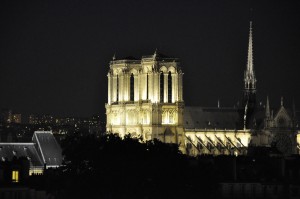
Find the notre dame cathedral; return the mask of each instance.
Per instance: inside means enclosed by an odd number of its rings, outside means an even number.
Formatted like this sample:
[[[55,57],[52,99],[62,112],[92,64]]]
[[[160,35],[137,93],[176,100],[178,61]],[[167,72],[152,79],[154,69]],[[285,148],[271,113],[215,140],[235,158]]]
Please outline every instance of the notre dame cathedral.
[[[149,56],[144,56],[140,59],[129,57],[122,59],[112,58],[108,74],[108,102],[106,106],[107,124],[106,128],[107,132],[118,134],[122,137],[127,134],[134,136],[141,136],[144,140],[157,139],[167,143],[177,143],[182,152],[190,155],[207,154],[218,155],[222,154],[233,155],[246,155],[251,147],[262,147],[274,149],[279,153],[284,155],[299,154],[300,133],[294,104],[290,109],[286,108],[282,97],[280,106],[275,109],[271,108],[267,97],[265,106],[256,103],[256,79],[253,64],[252,21],[250,23],[247,65],[244,74],[244,87],[242,103],[235,107],[195,107],[185,106],[183,98],[183,73],[178,59],[165,56],[157,52]]]

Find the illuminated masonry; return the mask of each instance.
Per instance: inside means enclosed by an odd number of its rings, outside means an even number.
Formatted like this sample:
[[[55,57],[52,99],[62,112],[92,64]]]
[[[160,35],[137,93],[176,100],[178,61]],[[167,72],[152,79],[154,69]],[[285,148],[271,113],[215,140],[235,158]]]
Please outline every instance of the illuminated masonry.
[[[295,108],[294,106],[292,115],[283,105],[283,99],[279,109],[275,115],[270,108],[268,98],[265,106],[256,104],[256,78],[253,63],[252,22],[250,22],[247,65],[244,75],[244,87],[242,103],[234,107],[220,107],[219,102],[217,107],[189,107],[184,105],[183,96],[183,76],[178,59],[164,56],[156,52],[149,56],[143,56],[141,60],[130,57],[117,60],[115,58],[111,61],[108,76],[108,101],[106,105],[107,123],[107,132],[116,133],[122,137],[127,134],[134,136],[141,136],[145,141],[156,138],[167,143],[175,143],[179,145],[181,151],[190,155],[207,154],[218,155],[222,154],[231,155],[247,154],[250,146],[271,147],[275,146],[282,154],[300,154],[300,133]]]
[[[110,68],[108,74],[108,103],[106,104],[107,124],[107,132],[117,133],[122,137],[128,133],[134,136],[142,136],[143,140],[148,140],[156,138],[164,142],[171,143],[176,143],[180,145],[183,150],[184,144],[183,121],[183,111],[184,109],[182,80],[183,74],[180,68],[180,64],[178,58],[170,58],[156,52],[152,55],[148,56],[143,56],[141,60],[130,57],[118,60],[114,58],[110,63]]]

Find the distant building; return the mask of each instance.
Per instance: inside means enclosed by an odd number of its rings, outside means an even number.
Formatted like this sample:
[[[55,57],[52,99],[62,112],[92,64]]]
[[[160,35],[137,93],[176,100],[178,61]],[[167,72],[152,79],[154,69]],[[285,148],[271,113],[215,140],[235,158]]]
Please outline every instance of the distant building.
[[[37,124],[37,119],[35,115],[29,115],[29,116],[28,120],[29,124]]]
[[[13,118],[12,117],[12,110],[8,109],[2,109],[1,114],[1,122],[4,123],[8,124],[11,123]]]
[[[1,123],[8,124],[13,123],[20,124],[22,120],[22,117],[20,113],[12,113],[14,112],[10,109],[2,109],[1,112]]]
[[[0,183],[1,185],[6,184],[23,182],[28,178],[29,174],[29,161],[26,157],[22,157],[18,158],[16,156],[13,158],[10,159],[12,160],[4,160],[6,161],[1,160],[0,169]],[[0,197],[1,199],[1,194]]]
[[[249,147],[272,147],[277,149],[279,153],[287,155],[299,153],[300,145],[300,138],[298,124],[298,119],[294,105],[292,109],[285,108],[282,98],[279,108],[271,109],[268,98],[265,107],[256,103],[256,79],[253,62],[253,47],[252,22],[250,22],[247,66],[244,75],[244,87],[242,103],[233,108],[218,107],[197,107],[185,106],[183,96],[183,73],[178,59],[168,57],[156,52],[149,56],[143,56],[141,60],[130,57],[117,60],[114,56],[110,64],[108,75],[108,102],[105,106],[107,119],[106,132],[119,134],[122,138],[125,134],[141,137],[145,140],[158,139],[167,143],[176,143],[184,153],[191,155],[206,154],[218,155],[223,154],[239,155],[248,153]]]
[[[29,175],[35,174],[39,174],[43,173],[44,168],[59,167],[62,163],[62,152],[61,148],[55,139],[51,131],[35,131],[32,140],[32,142],[28,143],[14,143],[0,142],[0,161],[10,161],[15,158],[19,158],[24,157],[28,159],[30,164]]]
[[[22,122],[22,117],[20,113],[15,113],[13,114],[12,115],[12,121],[10,122],[17,124],[21,124]]]
[[[29,124],[40,125],[51,125],[55,124],[55,120],[53,116],[51,115],[43,115],[39,116],[31,114],[28,119],[29,123]]]

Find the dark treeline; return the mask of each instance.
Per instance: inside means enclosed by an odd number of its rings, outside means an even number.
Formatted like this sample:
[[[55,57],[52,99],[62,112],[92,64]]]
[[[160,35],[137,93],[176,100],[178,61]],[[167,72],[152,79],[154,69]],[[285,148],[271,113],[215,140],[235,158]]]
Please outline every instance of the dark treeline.
[[[93,135],[77,136],[75,135],[69,136],[62,142],[63,152],[65,159],[65,166],[55,169],[47,169],[44,175],[36,176],[31,176],[26,184],[33,188],[44,190],[59,199],[66,198],[105,198],[188,198],[220,198],[220,183],[225,182],[251,182],[285,184],[300,184],[300,161],[299,157],[272,157],[267,153],[262,153],[263,149],[257,149],[261,153],[244,156],[204,156],[192,157],[182,154],[176,144],[169,144],[163,143],[157,140],[153,140],[144,142],[138,138],[132,138],[128,135],[123,139],[114,134],[109,134],[104,136],[98,137]]]
[[[60,168],[55,170],[48,169],[43,176],[34,176],[30,178],[30,186],[46,190],[57,198],[200,198],[209,198],[216,188],[216,181],[212,167],[208,165],[199,170],[199,167],[194,167],[190,160],[191,158],[181,153],[176,144],[166,144],[156,140],[141,142],[141,139],[136,138],[132,138],[128,135],[123,139],[115,135],[110,134],[99,138],[91,135],[87,136],[70,136],[66,138],[62,144],[66,166]]]

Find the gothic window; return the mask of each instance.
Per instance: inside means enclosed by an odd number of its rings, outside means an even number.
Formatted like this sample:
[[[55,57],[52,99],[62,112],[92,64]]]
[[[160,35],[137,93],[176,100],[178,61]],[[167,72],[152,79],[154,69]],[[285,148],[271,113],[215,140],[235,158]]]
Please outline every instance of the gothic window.
[[[146,98],[148,101],[148,90],[149,92],[148,87],[148,74],[147,72],[146,81]]]
[[[169,72],[168,77],[168,103],[171,103],[172,101],[172,77],[171,72]]]
[[[119,100],[119,79],[117,74],[117,103]]]
[[[160,102],[162,103],[164,100],[164,76],[163,72],[161,72],[160,77]]]
[[[134,76],[135,75],[131,74],[130,79],[130,101],[134,101]]]

